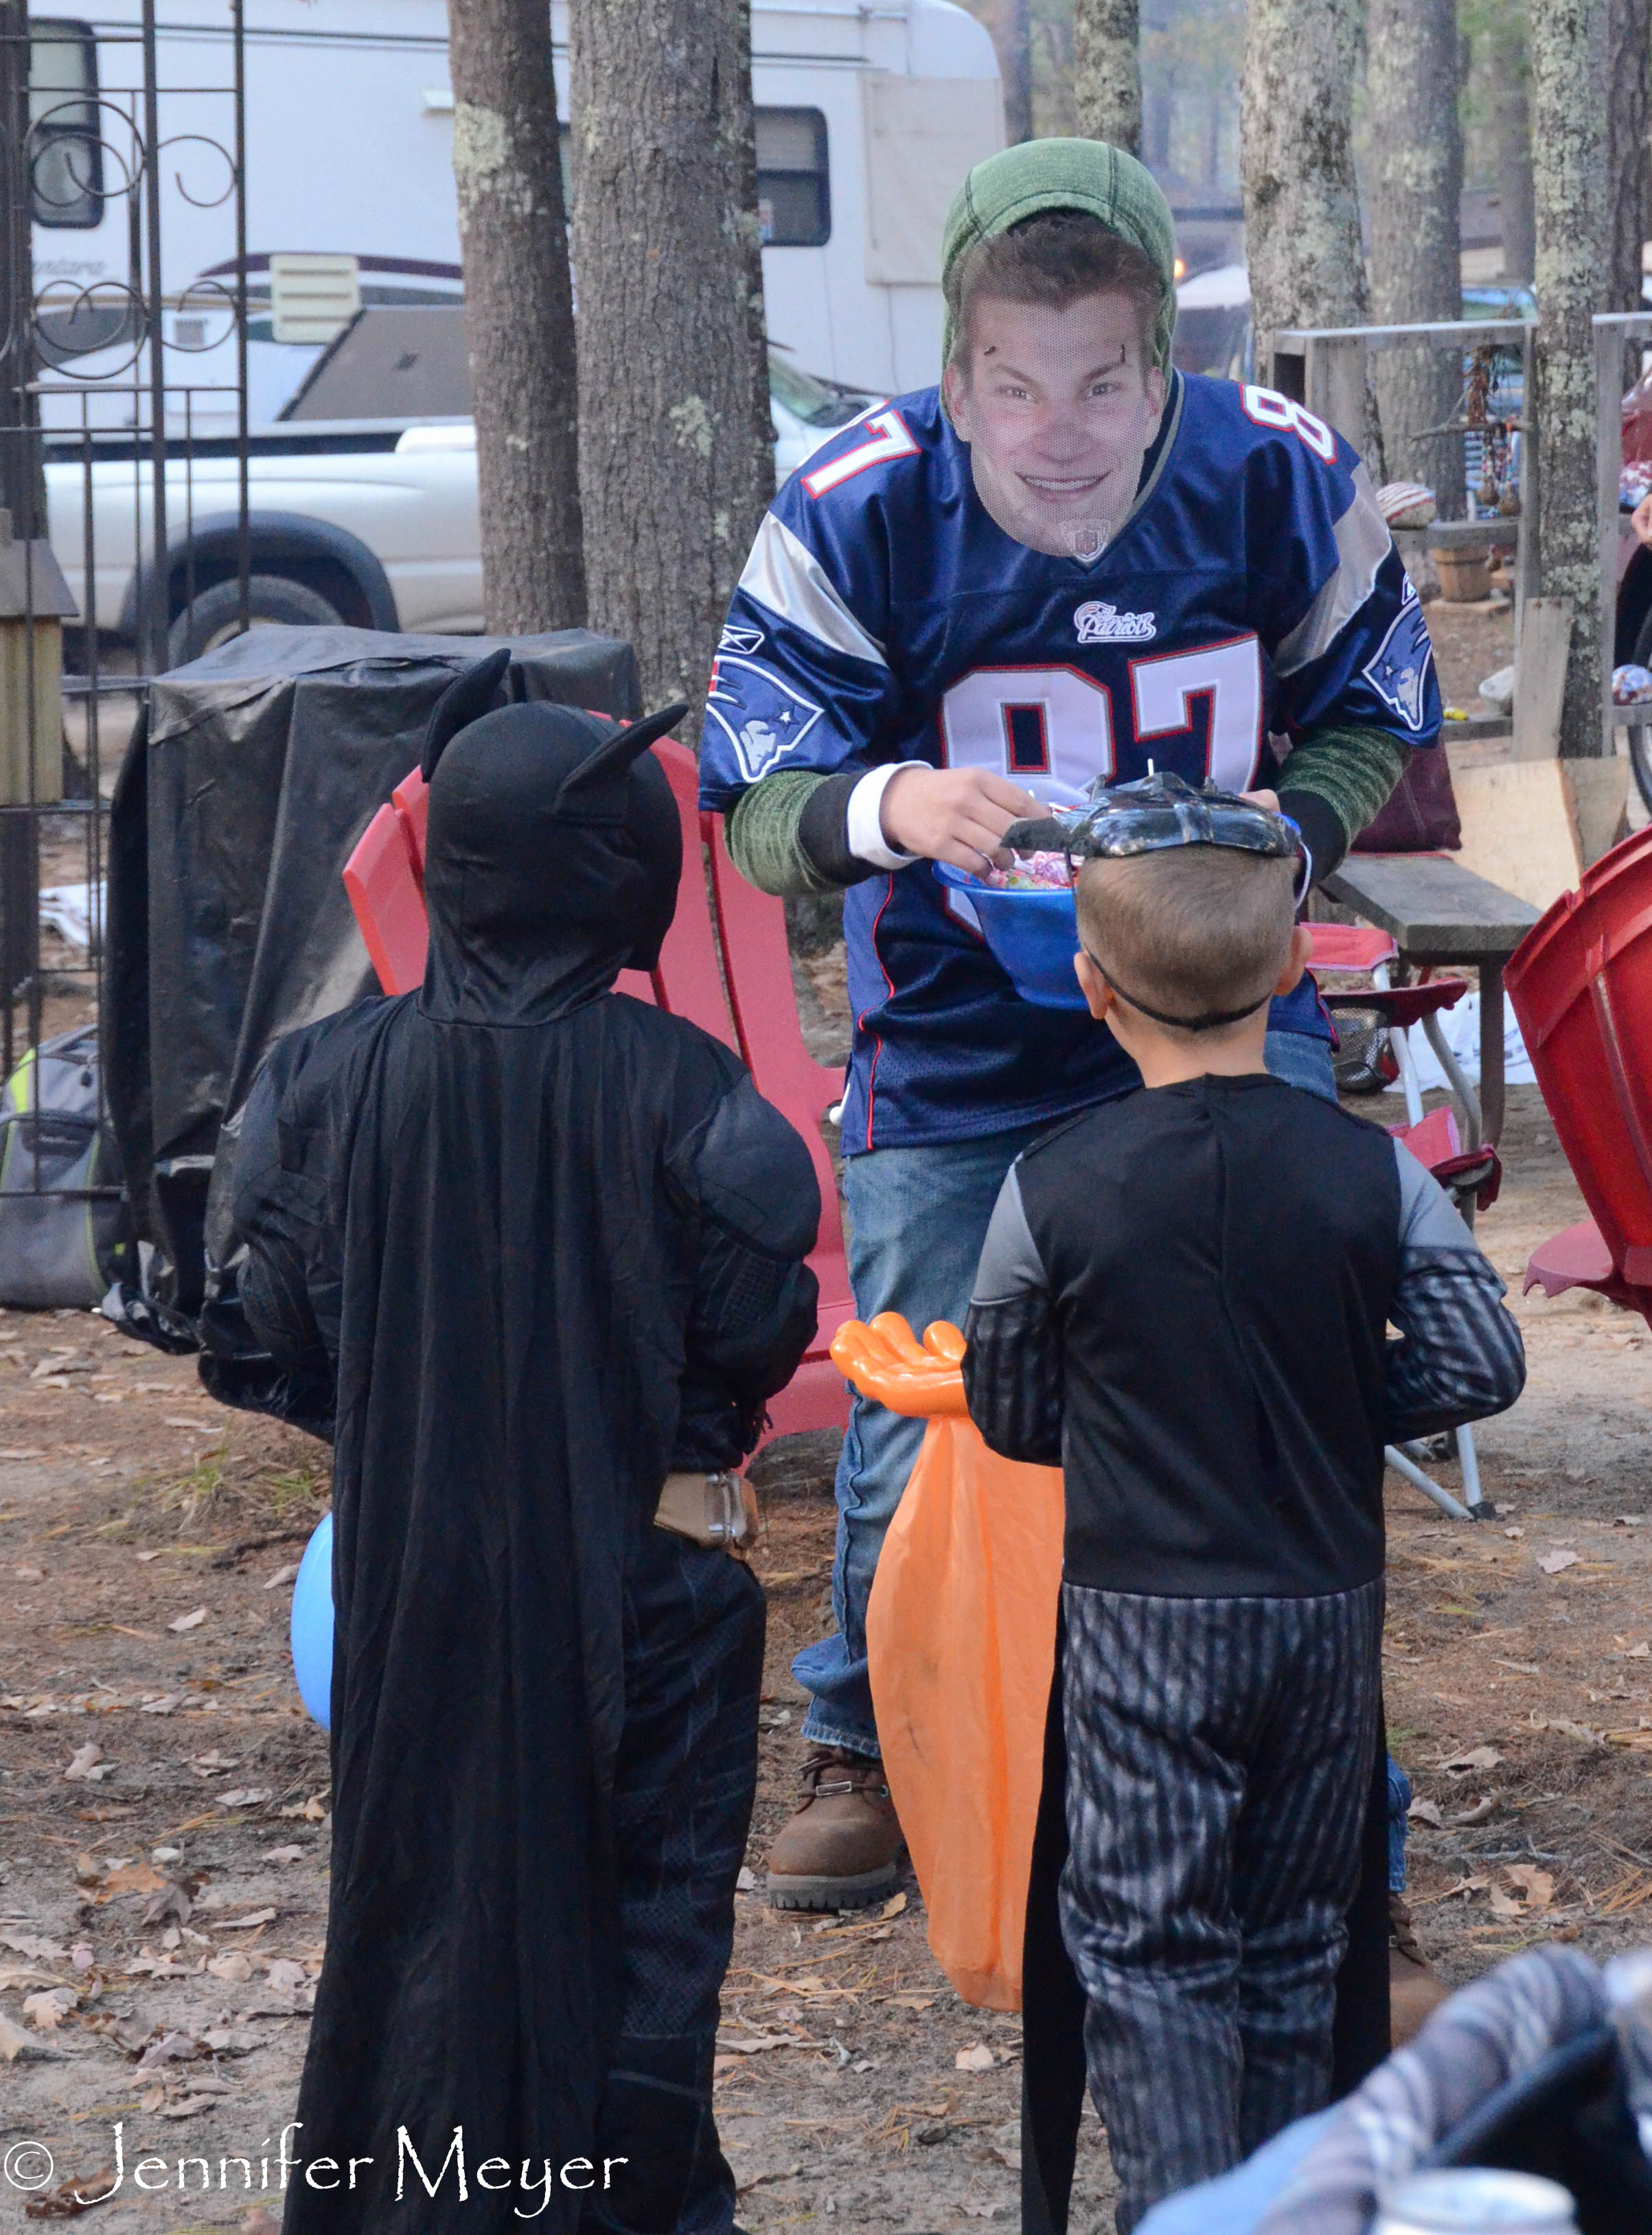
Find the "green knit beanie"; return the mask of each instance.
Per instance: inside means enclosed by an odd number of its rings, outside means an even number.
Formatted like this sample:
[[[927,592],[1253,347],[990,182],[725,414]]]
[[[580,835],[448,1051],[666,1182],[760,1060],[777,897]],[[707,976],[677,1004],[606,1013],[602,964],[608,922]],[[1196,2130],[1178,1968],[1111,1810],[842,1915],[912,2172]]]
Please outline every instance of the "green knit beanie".
[[[1176,317],[1174,220],[1164,195],[1150,172],[1131,155],[1105,142],[1079,138],[1046,138],[1014,145],[978,164],[969,172],[949,206],[942,238],[942,284],[946,285],[960,257],[980,241],[995,238],[1021,221],[1042,212],[1067,208],[1085,212],[1142,251],[1162,277],[1163,296],[1154,331],[1154,360],[1168,371]],[[948,305],[943,330],[942,365],[950,361],[954,322]]]

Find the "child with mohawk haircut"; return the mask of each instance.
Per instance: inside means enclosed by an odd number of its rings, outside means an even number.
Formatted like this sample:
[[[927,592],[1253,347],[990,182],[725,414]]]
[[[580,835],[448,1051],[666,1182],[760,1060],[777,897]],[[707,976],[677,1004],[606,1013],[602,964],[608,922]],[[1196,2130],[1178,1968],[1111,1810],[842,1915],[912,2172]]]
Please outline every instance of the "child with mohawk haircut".
[[[1334,1997],[1380,1725],[1384,1445],[1504,1410],[1524,1385],[1524,1352],[1499,1281],[1432,1176],[1387,1133],[1268,1074],[1263,1056],[1268,1002],[1301,978],[1309,940],[1293,922],[1296,839],[1282,817],[1169,777],[1105,793],[1071,836],[1080,948],[1074,962],[1090,1009],[1140,1067],[1140,1088],[1079,1115],[1020,1154],[1002,1186],[974,1287],[965,1371],[971,1412],[989,1445],[1008,1458],[1064,1466],[1066,1511],[1058,1689],[1067,1765],[1059,1927],[1084,1996],[1087,2075],[1121,2185],[1116,2224],[1124,2235],[1158,2199],[1224,2170],[1329,2095]],[[1029,1967],[1028,2039],[1038,2021]]]

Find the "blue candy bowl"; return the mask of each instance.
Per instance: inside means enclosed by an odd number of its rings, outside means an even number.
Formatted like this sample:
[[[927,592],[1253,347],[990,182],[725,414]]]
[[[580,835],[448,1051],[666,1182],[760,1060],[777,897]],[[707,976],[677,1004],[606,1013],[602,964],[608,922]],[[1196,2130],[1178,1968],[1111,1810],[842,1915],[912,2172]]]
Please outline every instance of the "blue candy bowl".
[[[295,1675],[303,1703],[313,1720],[324,1731],[329,1731],[332,1668],[334,1619],[331,1574],[333,1524],[331,1513],[323,1519],[312,1535],[304,1554],[294,1588],[290,1634]]]
[[[1039,1006],[1078,1011],[1087,1006],[1074,973],[1073,958],[1078,947],[1074,898],[1071,890],[1000,888],[989,886],[947,862],[934,864],[935,876],[954,895],[953,910],[968,922],[959,901],[973,912],[979,932],[1021,998]]]

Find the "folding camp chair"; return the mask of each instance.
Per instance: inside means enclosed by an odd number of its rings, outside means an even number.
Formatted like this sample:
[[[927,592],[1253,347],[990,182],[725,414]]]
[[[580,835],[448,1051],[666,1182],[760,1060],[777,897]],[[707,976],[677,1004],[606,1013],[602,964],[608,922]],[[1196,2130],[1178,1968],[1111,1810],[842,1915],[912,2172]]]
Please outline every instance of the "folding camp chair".
[[[1446,1189],[1471,1228],[1476,1209],[1489,1207],[1498,1191],[1502,1169],[1495,1149],[1482,1145],[1480,1103],[1438,1023],[1440,1011],[1453,1006],[1469,988],[1462,979],[1428,980],[1393,987],[1389,968],[1398,956],[1395,943],[1386,932],[1357,927],[1312,923],[1312,966],[1322,970],[1369,974],[1369,987],[1321,995],[1334,1019],[1361,1023],[1386,1049],[1404,1092],[1408,1123],[1389,1129]],[[1386,1462],[1454,1519],[1478,1518],[1484,1502],[1472,1432],[1466,1425],[1454,1432],[1463,1476],[1465,1502],[1459,1502],[1432,1480],[1417,1462],[1425,1453],[1418,1445],[1385,1447]],[[1426,1115],[1409,1039],[1410,1028],[1419,1023],[1445,1071],[1470,1142],[1465,1150],[1457,1113],[1442,1106]]]

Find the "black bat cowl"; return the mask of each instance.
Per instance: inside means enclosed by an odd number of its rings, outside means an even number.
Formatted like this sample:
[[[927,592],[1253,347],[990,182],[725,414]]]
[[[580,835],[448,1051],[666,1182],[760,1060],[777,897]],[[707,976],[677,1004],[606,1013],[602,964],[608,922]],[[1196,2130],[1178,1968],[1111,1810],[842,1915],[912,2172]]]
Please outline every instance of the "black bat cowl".
[[[813,1332],[817,1193],[806,1150],[739,1064],[697,1026],[610,990],[617,972],[648,966],[668,925],[680,867],[678,825],[664,773],[639,754],[672,715],[624,733],[600,718],[544,705],[437,709],[424,888],[431,921],[429,962],[421,993],[368,1002],[283,1040],[271,1055],[248,1103],[234,1173],[248,1323],[279,1363],[336,1380],[332,1761],[335,1791],[328,1945],[297,2116],[296,2152],[313,2161],[371,2158],[352,2188],[295,2177],[285,2207],[287,2235],[412,2225],[473,2234],[520,2225],[519,2212],[549,2234],[576,2227],[581,2194],[563,2184],[524,2196],[525,2160],[534,2173],[592,2153],[594,2120],[620,1984],[606,1803],[625,1696],[621,1586],[668,1468],[735,1463],[755,1442],[764,1399],[788,1378]],[[403,2127],[432,2180],[462,2127],[469,2198],[450,2162],[433,2200],[397,2141]],[[500,2193],[475,2179],[484,2159],[508,2161]],[[461,678],[448,698],[482,695],[482,673]]]

